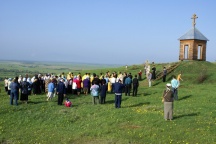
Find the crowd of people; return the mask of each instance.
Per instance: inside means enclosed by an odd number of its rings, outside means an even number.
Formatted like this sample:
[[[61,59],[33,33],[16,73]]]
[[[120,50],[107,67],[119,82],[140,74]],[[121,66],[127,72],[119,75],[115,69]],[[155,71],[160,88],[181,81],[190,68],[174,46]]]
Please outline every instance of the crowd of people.
[[[130,96],[132,93],[132,96],[137,96],[137,93],[139,85],[139,81],[136,74],[133,79],[132,73],[123,73],[119,72],[119,73],[115,72],[111,73],[109,71],[104,74],[99,74],[101,75],[86,73],[83,76],[79,73],[76,75],[70,72],[67,74],[63,73],[58,75],[50,74],[41,75],[43,74],[37,74],[33,77],[29,77],[27,73],[24,77],[21,75],[13,79],[9,78],[5,78],[4,83],[5,81],[5,90],[8,94],[10,98],[10,103],[12,106],[15,101],[15,105],[18,105],[17,101],[19,100],[26,103],[28,102],[28,95],[38,95],[46,92],[47,97],[47,101],[49,101],[58,94],[58,105],[63,105],[63,99],[66,98],[66,94],[71,94],[79,96],[82,93],[86,95],[91,94],[92,96],[92,100],[93,104],[99,104],[97,103],[104,104],[106,101],[106,92],[115,93],[116,97],[116,106],[118,102],[118,106],[115,107],[120,107],[119,105],[121,102],[120,94],[125,93],[126,96]],[[119,87],[118,83],[123,85]]]
[[[23,78],[22,75],[13,79],[11,78],[5,78],[5,90],[10,98],[10,104],[13,105],[13,104],[18,105],[18,100],[27,103],[29,95],[36,95],[46,93],[47,97],[47,101],[51,101],[53,97],[58,96],[57,104],[62,106],[64,98],[66,100],[64,105],[68,107],[72,105],[66,94],[71,94],[79,96],[82,92],[85,95],[91,94],[93,104],[106,104],[106,96],[107,92],[115,94],[115,107],[120,109],[121,105],[122,93],[126,96],[137,96],[137,93],[139,85],[139,81],[142,80],[142,69],[133,78],[132,74],[124,72],[124,73],[118,72],[120,73],[115,72],[111,73],[109,71],[104,74],[100,72],[100,75],[87,73],[83,75],[79,73],[76,75],[70,72],[67,74],[63,73],[58,75],[50,74],[49,73],[44,75],[40,74],[36,74],[36,75],[30,78],[27,73]],[[173,104],[174,100],[178,100],[178,88],[180,84],[181,76],[181,72],[177,78],[174,75],[171,83],[166,83],[166,88],[163,93],[164,111],[164,116],[165,120],[173,120]],[[144,72],[150,88],[151,86],[151,81],[156,79],[156,69],[154,65],[151,72],[150,70],[150,66],[146,65],[144,68]],[[163,73],[163,82],[166,82],[167,69],[164,66]]]

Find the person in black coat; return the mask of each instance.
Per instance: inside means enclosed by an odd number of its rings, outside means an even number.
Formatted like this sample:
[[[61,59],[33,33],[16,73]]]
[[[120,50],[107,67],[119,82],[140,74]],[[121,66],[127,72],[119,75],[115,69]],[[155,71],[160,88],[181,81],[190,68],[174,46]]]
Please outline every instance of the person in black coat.
[[[135,75],[135,77],[132,82],[133,84],[133,96],[136,96],[137,95],[137,91],[139,84],[139,82],[137,78],[137,75]]]
[[[26,102],[27,105],[28,99],[28,89],[30,86],[29,82],[26,81],[26,78],[23,78],[23,80],[20,85],[21,90],[21,94],[20,99],[22,102]]]
[[[152,80],[155,80],[156,78],[156,70],[155,66],[153,66],[152,71]]]
[[[63,84],[63,79],[61,79],[58,83],[56,90],[57,90],[58,98],[58,105],[62,105],[63,101],[63,99],[66,95],[66,90],[64,82]]]
[[[100,102],[101,104],[105,104],[106,96],[106,95],[108,88],[106,84],[106,81],[102,81],[102,84],[100,88]]]

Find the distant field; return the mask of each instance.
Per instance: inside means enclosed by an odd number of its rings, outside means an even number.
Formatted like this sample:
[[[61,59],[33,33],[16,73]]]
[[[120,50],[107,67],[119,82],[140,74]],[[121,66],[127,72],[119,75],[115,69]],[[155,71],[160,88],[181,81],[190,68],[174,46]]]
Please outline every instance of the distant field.
[[[60,62],[41,62],[23,61],[0,61],[0,69],[1,77],[12,77],[27,73],[31,75],[33,75],[37,73],[43,73],[41,74],[50,73],[59,74],[63,72],[67,73],[70,72],[78,73],[79,72],[86,72],[87,70],[91,70],[95,69],[100,70],[107,68],[113,68],[120,67],[120,65],[115,65],[101,64],[97,64],[79,63],[72,63],[64,62],[66,63]]]

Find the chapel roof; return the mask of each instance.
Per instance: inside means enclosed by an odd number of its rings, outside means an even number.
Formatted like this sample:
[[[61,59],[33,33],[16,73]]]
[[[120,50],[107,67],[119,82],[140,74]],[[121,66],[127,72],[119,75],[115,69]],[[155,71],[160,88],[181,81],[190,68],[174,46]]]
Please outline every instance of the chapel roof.
[[[195,26],[185,34],[178,39],[179,40],[185,40],[192,39],[199,40],[210,41],[196,28],[195,27]]]

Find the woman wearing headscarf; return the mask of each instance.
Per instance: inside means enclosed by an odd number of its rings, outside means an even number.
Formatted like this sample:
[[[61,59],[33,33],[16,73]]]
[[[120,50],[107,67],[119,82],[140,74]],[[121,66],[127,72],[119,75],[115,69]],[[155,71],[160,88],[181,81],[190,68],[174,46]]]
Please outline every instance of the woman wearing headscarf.
[[[164,90],[163,95],[162,101],[164,102],[164,119],[167,120],[172,120],[173,118],[173,104],[174,98],[173,100],[174,96],[173,91],[171,89],[171,84],[169,83],[166,84],[166,89]]]
[[[34,80],[32,84],[33,90],[33,94],[35,95],[40,93],[40,82],[38,78],[38,75],[35,75]]]
[[[29,83],[28,91],[28,95],[31,95],[32,85],[31,79],[29,78],[27,78],[27,82]]]
[[[21,86],[21,95],[20,99],[22,102],[26,102],[27,104],[28,100],[28,89],[30,85],[26,80],[26,78],[23,78],[23,79],[20,86]]]

